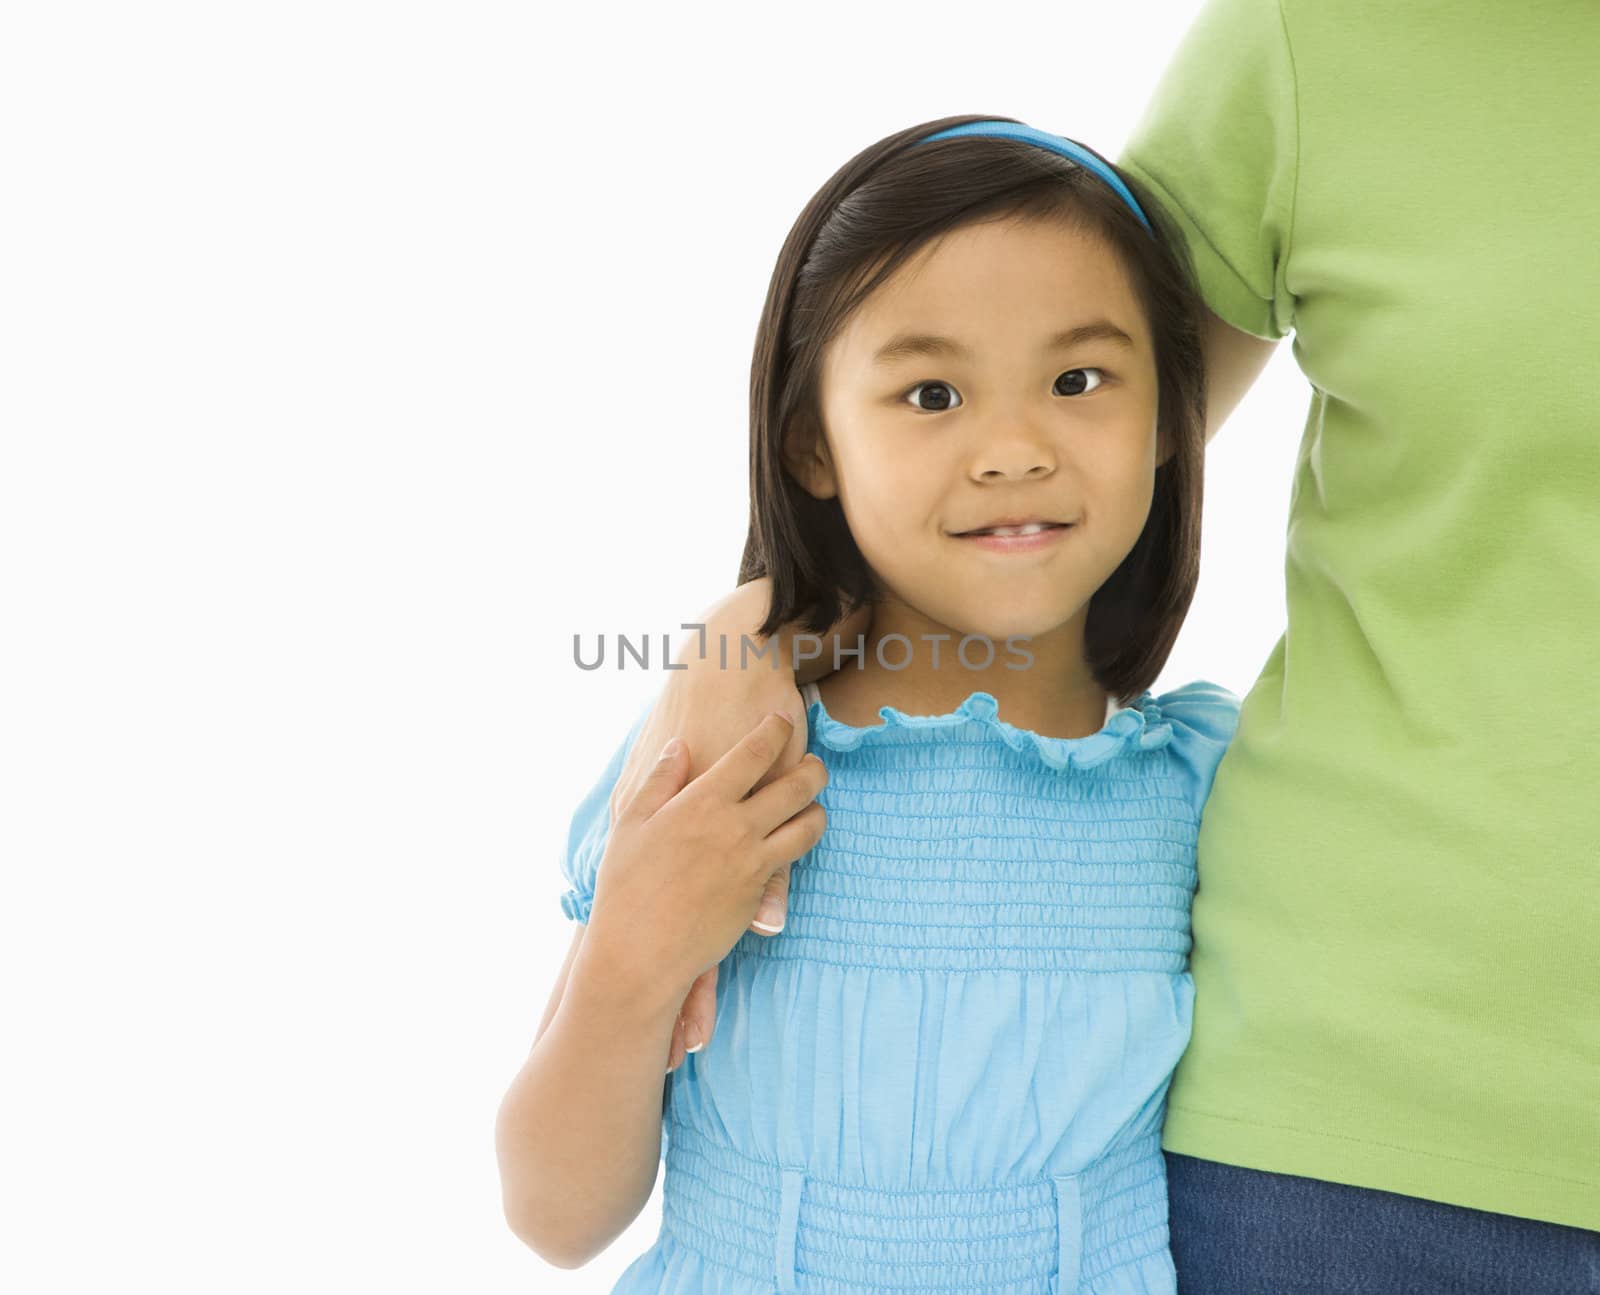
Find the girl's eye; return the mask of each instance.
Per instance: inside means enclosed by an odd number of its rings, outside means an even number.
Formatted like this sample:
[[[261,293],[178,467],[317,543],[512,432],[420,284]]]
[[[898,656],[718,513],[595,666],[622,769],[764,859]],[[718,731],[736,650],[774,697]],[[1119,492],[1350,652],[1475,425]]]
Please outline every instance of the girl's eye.
[[[919,383],[907,392],[905,398],[917,408],[926,412],[942,412],[960,406],[963,402],[953,387],[944,381],[933,380]],[[1098,388],[1104,380],[1103,371],[1096,368],[1080,368],[1066,371],[1057,377],[1052,390],[1058,395],[1075,396],[1086,394]],[[917,397],[917,392],[925,392],[928,403],[924,403]]]
[[[1084,394],[1097,388],[1103,380],[1102,371],[1092,368],[1082,368],[1067,371],[1058,376],[1054,385],[1056,394],[1073,396]]]
[[[954,388],[942,381],[921,382],[906,393],[906,398],[912,401],[914,406],[928,412],[944,411],[958,406],[962,403]],[[930,392],[931,405],[923,405],[916,400],[916,393],[925,389]]]

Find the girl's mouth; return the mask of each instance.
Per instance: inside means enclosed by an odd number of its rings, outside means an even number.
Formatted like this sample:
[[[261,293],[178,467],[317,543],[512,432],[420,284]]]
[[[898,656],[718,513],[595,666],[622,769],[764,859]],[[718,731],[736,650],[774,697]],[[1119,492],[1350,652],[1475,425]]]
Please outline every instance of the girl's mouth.
[[[1030,552],[1050,547],[1061,540],[1071,528],[1069,524],[1033,522],[1014,526],[1000,526],[959,533],[952,537],[992,552],[1003,553]]]

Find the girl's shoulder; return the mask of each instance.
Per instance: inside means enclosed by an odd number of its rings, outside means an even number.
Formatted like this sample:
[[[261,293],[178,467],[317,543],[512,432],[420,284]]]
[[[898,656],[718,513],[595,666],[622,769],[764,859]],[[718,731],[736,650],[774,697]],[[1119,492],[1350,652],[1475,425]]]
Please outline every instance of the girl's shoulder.
[[[1152,698],[1164,719],[1198,734],[1209,740],[1228,744],[1236,730],[1242,700],[1225,687],[1209,681],[1195,680]]]
[[[603,856],[611,825],[610,797],[618,782],[628,757],[657,699],[653,697],[637,712],[620,744],[615,747],[607,763],[574,810],[560,861],[562,874],[571,885],[561,898],[562,909],[569,918],[585,923],[589,920],[600,860]]]
[[[1168,748],[1182,768],[1190,786],[1191,801],[1197,816],[1209,795],[1217,769],[1237,729],[1241,704],[1240,698],[1224,687],[1210,681],[1196,680],[1154,697],[1147,694],[1145,705],[1148,720],[1170,728]]]

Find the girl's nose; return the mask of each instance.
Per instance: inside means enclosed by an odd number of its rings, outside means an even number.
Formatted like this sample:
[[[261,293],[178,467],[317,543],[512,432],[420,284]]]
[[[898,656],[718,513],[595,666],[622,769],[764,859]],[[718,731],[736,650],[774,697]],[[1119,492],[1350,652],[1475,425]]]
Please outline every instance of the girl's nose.
[[[1048,476],[1057,466],[1056,454],[1047,435],[1028,425],[1025,420],[1009,421],[1003,424],[996,423],[980,433],[981,440],[972,457],[972,476],[979,481],[1018,480]]]

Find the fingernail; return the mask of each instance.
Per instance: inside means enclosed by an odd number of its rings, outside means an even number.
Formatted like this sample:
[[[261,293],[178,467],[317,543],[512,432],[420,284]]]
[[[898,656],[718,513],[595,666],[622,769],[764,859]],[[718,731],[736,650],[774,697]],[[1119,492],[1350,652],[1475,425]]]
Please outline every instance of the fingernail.
[[[661,752],[659,759],[666,760],[670,758],[676,754],[680,745],[680,740],[675,737],[666,743]]]
[[[786,919],[786,906],[777,900],[769,898],[762,901],[753,924],[759,929],[768,934],[776,934],[783,929]]]
[[[697,1027],[687,1026],[684,1031],[685,1049],[686,1053],[691,1054],[697,1053],[704,1045],[700,1037]]]
[[[675,1022],[673,1032],[674,1039],[682,1036],[685,1028],[685,1022],[680,1016]],[[670,1063],[666,1069],[666,1074],[670,1075],[677,1066]]]

